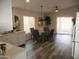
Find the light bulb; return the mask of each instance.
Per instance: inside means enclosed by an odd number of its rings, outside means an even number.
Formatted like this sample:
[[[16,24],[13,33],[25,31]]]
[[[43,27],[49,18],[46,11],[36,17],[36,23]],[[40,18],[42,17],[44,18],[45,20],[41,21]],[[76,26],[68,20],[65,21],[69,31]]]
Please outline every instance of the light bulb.
[[[59,12],[59,10],[55,10],[55,12]]]
[[[56,8],[55,12],[59,12],[58,6],[56,6]]]

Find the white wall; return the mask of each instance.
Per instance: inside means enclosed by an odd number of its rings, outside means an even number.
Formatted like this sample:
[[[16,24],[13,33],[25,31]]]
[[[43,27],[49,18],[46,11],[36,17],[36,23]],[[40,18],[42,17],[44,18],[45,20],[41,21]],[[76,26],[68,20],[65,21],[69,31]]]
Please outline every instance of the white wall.
[[[0,32],[2,32],[12,30],[12,13],[11,0],[0,0]]]

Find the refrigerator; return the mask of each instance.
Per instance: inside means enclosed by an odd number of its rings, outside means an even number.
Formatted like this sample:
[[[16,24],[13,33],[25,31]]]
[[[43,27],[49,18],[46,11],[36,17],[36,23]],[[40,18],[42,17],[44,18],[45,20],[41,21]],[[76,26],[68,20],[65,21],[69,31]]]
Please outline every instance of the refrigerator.
[[[72,46],[73,50],[72,48],[73,52],[72,50],[72,55],[74,58],[75,59],[79,59],[79,12],[77,12],[76,15],[76,23],[74,27],[74,36],[73,34],[74,38],[72,42]]]

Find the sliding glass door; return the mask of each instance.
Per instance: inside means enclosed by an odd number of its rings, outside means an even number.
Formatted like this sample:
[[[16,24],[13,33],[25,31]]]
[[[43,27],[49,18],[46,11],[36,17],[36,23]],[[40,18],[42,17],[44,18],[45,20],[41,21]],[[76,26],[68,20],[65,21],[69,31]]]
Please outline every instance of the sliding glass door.
[[[72,30],[73,26],[72,19],[74,17],[58,17],[57,20],[57,33],[64,34],[72,34]]]

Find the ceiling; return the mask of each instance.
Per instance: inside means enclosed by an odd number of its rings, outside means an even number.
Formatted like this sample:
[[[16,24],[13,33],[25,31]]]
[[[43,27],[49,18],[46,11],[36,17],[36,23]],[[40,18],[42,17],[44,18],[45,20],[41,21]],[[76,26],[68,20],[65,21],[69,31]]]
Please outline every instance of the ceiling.
[[[79,0],[30,0],[30,3],[26,3],[26,0],[12,0],[12,6],[18,8],[24,9],[37,12],[40,12],[41,8],[40,7],[42,3],[43,7],[43,11],[46,12],[53,12],[55,9],[56,4],[59,8],[60,9],[68,8],[76,5],[79,4]]]

